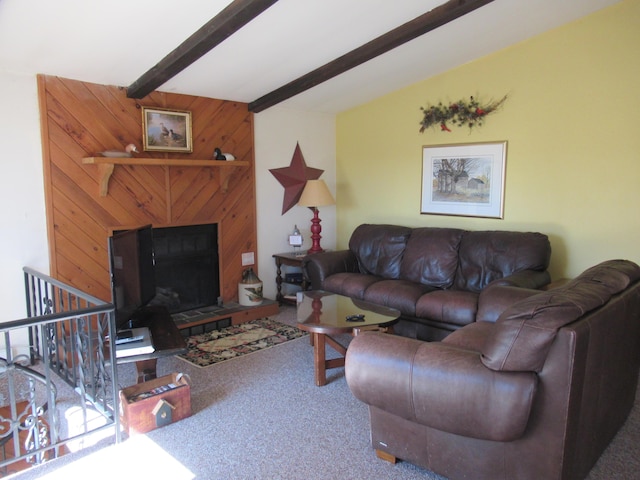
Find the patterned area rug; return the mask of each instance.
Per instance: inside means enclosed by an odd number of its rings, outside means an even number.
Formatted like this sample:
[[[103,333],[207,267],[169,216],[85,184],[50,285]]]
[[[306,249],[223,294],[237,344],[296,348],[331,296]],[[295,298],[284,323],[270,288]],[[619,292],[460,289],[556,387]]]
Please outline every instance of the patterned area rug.
[[[251,353],[253,353],[309,334],[295,327],[265,318],[228,327],[222,329],[188,337],[186,341],[188,349],[188,353],[178,356],[198,367],[205,367]]]

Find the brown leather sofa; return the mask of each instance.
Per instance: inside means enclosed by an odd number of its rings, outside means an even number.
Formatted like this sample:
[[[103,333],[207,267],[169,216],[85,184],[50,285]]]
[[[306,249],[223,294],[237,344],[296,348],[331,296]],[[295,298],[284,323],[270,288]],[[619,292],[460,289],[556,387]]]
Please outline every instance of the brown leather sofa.
[[[426,340],[440,340],[456,329],[479,320],[495,320],[504,307],[527,295],[521,288],[538,289],[549,283],[548,268],[551,250],[547,236],[540,233],[496,231],[469,231],[452,228],[411,228],[403,226],[364,224],[355,229],[349,241],[349,249],[309,255],[302,260],[304,273],[314,290],[324,290],[401,310],[401,320],[395,327],[396,332],[404,336]],[[491,290],[491,286],[517,287]]]
[[[625,421],[634,403],[640,363],[640,267],[632,262],[614,259],[592,267],[564,286],[549,291],[537,292],[507,308],[495,322],[479,321],[457,330],[441,342],[426,342],[398,336],[368,332],[355,337],[348,348],[345,372],[347,382],[354,395],[370,407],[372,445],[382,457],[399,458],[453,479],[583,479]]]

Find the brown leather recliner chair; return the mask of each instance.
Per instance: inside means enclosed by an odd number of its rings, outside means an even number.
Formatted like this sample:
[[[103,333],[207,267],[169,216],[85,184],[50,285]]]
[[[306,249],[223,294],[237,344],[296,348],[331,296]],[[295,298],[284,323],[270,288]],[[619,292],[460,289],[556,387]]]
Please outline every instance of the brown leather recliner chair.
[[[429,342],[379,333],[363,333],[352,340],[346,356],[346,379],[353,394],[370,407],[372,445],[382,457],[399,458],[453,479],[581,479],[585,477],[626,419],[634,403],[640,364],[640,266],[628,261],[614,260],[592,267],[563,287],[533,295],[507,308],[495,322],[477,322],[459,329],[440,342]]]

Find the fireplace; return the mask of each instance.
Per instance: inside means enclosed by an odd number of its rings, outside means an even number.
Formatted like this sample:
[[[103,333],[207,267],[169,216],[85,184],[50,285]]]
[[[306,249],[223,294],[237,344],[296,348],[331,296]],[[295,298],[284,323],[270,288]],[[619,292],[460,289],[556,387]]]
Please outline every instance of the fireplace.
[[[217,223],[175,227],[153,228],[156,282],[156,296],[151,304],[165,306],[172,314],[218,304],[220,293]]]

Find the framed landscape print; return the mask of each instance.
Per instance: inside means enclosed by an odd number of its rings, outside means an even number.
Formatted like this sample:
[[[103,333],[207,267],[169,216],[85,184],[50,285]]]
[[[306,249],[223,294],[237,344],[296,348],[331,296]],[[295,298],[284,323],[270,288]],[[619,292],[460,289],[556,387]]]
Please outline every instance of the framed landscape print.
[[[143,125],[143,150],[148,151],[175,152],[187,152],[189,153],[193,151],[192,138],[192,131],[191,112],[154,108],[142,107]]]
[[[423,146],[421,214],[451,215],[495,218],[503,218],[506,158],[507,141],[502,142],[446,145]]]

